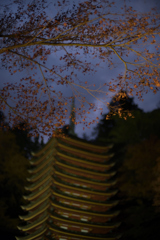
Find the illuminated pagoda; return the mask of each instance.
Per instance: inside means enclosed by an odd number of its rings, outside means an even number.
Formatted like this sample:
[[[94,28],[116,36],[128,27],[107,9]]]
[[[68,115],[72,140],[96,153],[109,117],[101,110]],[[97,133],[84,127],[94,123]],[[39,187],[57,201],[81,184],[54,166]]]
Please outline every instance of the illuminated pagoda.
[[[28,214],[19,217],[22,219],[22,225],[17,228],[27,234],[22,237],[16,237],[17,240],[38,240],[43,239],[48,240],[52,239],[59,240],[114,240],[120,238],[114,233],[120,224],[114,220],[119,213],[117,210],[113,210],[119,201],[113,200],[117,192],[115,188],[116,181],[114,176],[116,172],[112,170],[115,164],[112,159],[113,154],[109,153],[113,145],[105,146],[101,146],[86,142],[78,138],[73,134],[63,138],[52,138],[39,152],[35,153],[33,157],[30,161],[31,169],[29,170],[30,176],[28,179],[29,184],[26,188],[30,193],[24,197],[30,203],[22,207]]]

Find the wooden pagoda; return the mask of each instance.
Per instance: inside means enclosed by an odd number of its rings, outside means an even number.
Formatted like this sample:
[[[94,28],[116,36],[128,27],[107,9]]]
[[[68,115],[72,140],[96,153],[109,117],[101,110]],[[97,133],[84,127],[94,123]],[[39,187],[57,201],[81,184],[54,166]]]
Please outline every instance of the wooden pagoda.
[[[112,159],[113,155],[110,150],[113,145],[103,146],[90,143],[77,138],[74,129],[75,112],[74,109],[74,99],[73,97],[72,105],[70,126],[68,131],[69,135],[65,137],[52,138],[41,150],[34,154],[30,162],[31,167],[29,171],[30,175],[28,179],[29,184],[26,188],[30,194],[23,197],[29,202],[28,205],[21,207],[27,212],[25,216],[20,216],[23,224],[17,228],[26,234],[22,237],[16,237],[17,240],[105,240],[115,240],[121,238],[114,233],[120,223],[115,223],[115,219],[119,212],[114,210],[115,206],[119,203],[114,199],[117,192],[115,188],[116,183],[114,167],[115,163]]]
[[[22,208],[28,213],[24,216],[19,216],[23,220],[22,225],[17,228],[26,233],[25,237],[16,237],[17,240],[45,239],[66,240],[114,240],[120,238],[113,232],[120,224],[115,222],[114,218],[120,213],[112,208],[117,205],[118,201],[112,200],[117,191],[114,187],[116,182],[114,176],[116,172],[111,170],[115,164],[112,160],[113,154],[109,153],[112,146],[100,146],[83,141],[75,137],[67,137],[63,138],[52,138],[43,149],[36,153],[30,161],[31,168],[29,171],[31,176],[28,179],[29,185],[25,188],[31,193],[24,197],[30,203]]]

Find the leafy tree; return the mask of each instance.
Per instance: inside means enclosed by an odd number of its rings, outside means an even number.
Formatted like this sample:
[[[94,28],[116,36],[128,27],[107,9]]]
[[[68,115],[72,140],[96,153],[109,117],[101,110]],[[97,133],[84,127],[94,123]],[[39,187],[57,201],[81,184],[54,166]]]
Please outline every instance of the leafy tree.
[[[102,116],[102,118],[95,128],[94,131],[93,135],[97,135],[97,139],[107,139],[111,141],[119,143],[123,143],[123,141],[119,141],[120,136],[124,136],[124,138],[126,138],[125,131],[129,132],[128,131],[128,128],[126,131],[126,126],[125,124],[126,120],[132,119],[135,115],[135,114],[134,110],[138,110],[138,112],[142,112],[141,111],[135,103],[134,104],[133,98],[129,97],[127,93],[124,91],[119,91],[112,99],[109,105],[108,104],[109,113]],[[124,127],[123,125],[124,122]],[[124,134],[121,133],[123,132]]]
[[[159,198],[160,194],[160,180],[159,176],[160,172],[160,146],[160,108],[151,112],[145,113],[135,105],[133,99],[126,96],[120,92],[120,94],[114,97],[110,103],[109,108],[112,113],[108,112],[109,118],[106,118],[107,114],[103,116],[102,120],[98,125],[96,131],[98,131],[98,139],[106,141],[110,141],[114,143],[115,158],[117,165],[117,187],[119,190],[119,195],[120,203],[119,208],[121,208],[122,214],[122,220],[124,228],[122,240],[135,239],[159,239],[160,233],[158,226],[160,217],[159,213],[156,213],[155,210],[159,210],[160,204]],[[121,112],[121,117],[119,116],[118,112]],[[128,116],[128,112],[133,115]]]
[[[16,138],[14,134],[10,131],[0,131],[0,150],[1,154],[0,161],[0,190],[1,194],[0,215],[0,226],[1,232],[8,231],[16,231],[19,221],[18,216],[21,212],[20,206],[25,203],[22,197],[24,193],[24,187],[26,184],[26,177],[28,176],[27,169],[28,165],[28,161],[20,151],[18,146],[16,143]]]
[[[121,90],[113,97],[108,107],[109,109],[109,113],[107,117],[107,118],[111,118],[109,117],[117,115],[120,117],[124,117],[122,118],[127,119],[127,116],[131,116],[131,111],[139,109],[138,108],[138,107],[134,102],[133,98],[129,96],[128,95],[126,91]]]
[[[133,98],[129,97],[125,92],[121,91],[113,97],[110,104],[108,106],[109,110],[109,114],[104,114],[101,120],[95,129],[94,135],[97,135],[97,139],[103,138],[107,139],[112,142],[118,144],[133,144],[149,138],[150,136],[154,135],[160,138],[160,124],[159,126],[160,118],[160,109],[153,110],[152,112],[145,113],[140,109],[138,107],[134,102]]]
[[[20,151],[24,154],[25,152],[25,157],[27,158],[31,158],[32,154],[31,153],[35,151],[37,151],[44,145],[43,141],[43,137],[40,143],[39,138],[39,136],[33,138],[31,135],[32,130],[28,124],[26,126],[26,123],[19,123],[18,126],[13,126],[12,130],[11,130],[15,135],[16,139],[16,143],[17,143],[19,147],[19,151]]]
[[[120,191],[122,212],[125,217],[122,221],[123,221],[126,228],[124,231],[124,240],[130,239],[134,240],[139,239],[145,239],[152,240],[153,238],[158,240],[160,236],[160,231],[158,226],[160,219],[160,215],[157,211],[160,205],[159,196],[159,168],[158,159],[160,155],[160,139],[152,135],[152,136],[137,143],[127,145],[126,152],[123,156],[123,160],[120,169],[119,167],[118,182],[118,186]]]
[[[4,130],[6,127],[6,129],[10,127],[9,126],[7,122],[5,120],[5,116],[3,112],[1,110],[0,112],[0,130]]]
[[[159,155],[156,160],[156,164],[153,170],[154,174],[154,178],[152,182],[153,191],[154,193],[153,204],[156,208],[157,212],[160,212],[160,157],[159,157],[160,155]],[[159,149],[159,145],[158,148],[159,152],[160,151]]]
[[[81,107],[78,113],[83,116],[84,124],[86,124],[85,117],[84,101],[86,100],[84,93],[97,99],[103,95],[105,97],[104,102],[106,105],[106,94],[122,89],[127,90],[131,95],[135,94],[141,98],[144,93],[151,89],[155,94],[160,86],[159,77],[159,23],[160,19],[158,14],[154,11],[144,14],[139,14],[130,7],[125,6],[121,10],[114,8],[114,2],[99,0],[92,0],[73,3],[70,10],[67,6],[68,1],[57,1],[58,6],[54,6],[57,12],[53,18],[49,18],[47,11],[51,6],[46,1],[33,1],[26,6],[23,1],[16,0],[13,7],[14,11],[4,8],[4,13],[0,20],[0,37],[3,42],[0,51],[2,58],[2,66],[7,69],[12,74],[17,72],[27,70],[27,76],[22,77],[19,82],[9,82],[0,90],[0,104],[2,109],[7,108],[10,112],[10,121],[14,121],[14,123],[28,121],[35,131],[44,133],[53,132],[55,128],[64,125],[67,114],[67,105],[71,98],[71,95],[67,98],[64,92],[67,86],[71,88],[75,97],[81,101]],[[111,71],[115,66],[116,57],[119,64],[123,64],[122,71],[113,79],[106,81],[105,84],[92,83],[92,78],[88,79],[90,72],[95,73],[98,65],[104,62]],[[92,102],[89,102],[89,109],[97,109]],[[60,55],[52,65],[52,56],[55,56]],[[42,80],[37,79],[40,73]],[[90,59],[96,59],[91,62]],[[16,102],[15,106],[12,101]]]
[[[0,224],[1,236],[5,239],[13,239],[17,231],[17,226],[20,224],[19,215],[24,214],[20,206],[26,204],[24,198],[23,200],[23,195],[27,194],[24,187],[27,183],[28,172],[27,170],[29,166],[29,162],[28,160],[31,156],[31,152],[39,149],[43,145],[39,142],[38,138],[34,139],[28,136],[30,128],[24,128],[24,124],[22,122],[17,128],[11,129],[8,124],[8,129],[4,128],[4,124],[5,118],[3,112],[0,112],[0,121],[2,125],[0,132],[0,151],[1,155],[0,160],[0,191],[1,195],[0,204]],[[9,237],[8,232],[11,232]]]
[[[98,140],[107,139],[115,144],[116,156],[118,161],[120,161],[119,176],[119,187],[121,192],[125,193],[126,198],[131,199],[148,199],[148,201],[153,200],[153,196],[154,194],[152,182],[156,181],[155,182],[155,189],[158,179],[153,175],[158,174],[157,170],[153,171],[157,167],[158,170],[158,157],[160,154],[160,150],[159,146],[160,142],[160,109],[155,110],[151,112],[145,113],[134,104],[133,98],[131,98],[126,95],[122,97],[121,93],[120,91],[119,97],[115,96],[112,100],[109,106],[110,111],[107,115],[112,116],[107,119],[105,114],[102,120],[97,126],[96,130],[98,130]],[[121,111],[122,115],[120,118],[119,113]],[[128,116],[128,113],[131,113],[131,116]],[[113,109],[113,105],[117,107]]]
[[[129,199],[138,199],[138,200],[142,199],[153,202],[153,195],[154,193],[152,183],[155,178],[154,173],[155,173],[154,169],[156,165],[156,160],[160,155],[160,139],[154,136],[152,136],[149,138],[144,140],[139,143],[131,144],[127,146],[127,150],[124,159],[122,168],[120,169],[121,173],[121,177],[119,181],[120,190],[124,192]]]
[[[136,143],[149,138],[150,136],[154,135],[160,138],[160,127],[159,123],[160,119],[160,110],[158,109],[151,112],[145,113],[144,113],[140,110],[136,110],[132,112],[132,116],[128,117],[126,121],[124,118],[120,118],[117,116],[114,117],[115,126],[110,134],[110,136],[115,143],[132,144]]]

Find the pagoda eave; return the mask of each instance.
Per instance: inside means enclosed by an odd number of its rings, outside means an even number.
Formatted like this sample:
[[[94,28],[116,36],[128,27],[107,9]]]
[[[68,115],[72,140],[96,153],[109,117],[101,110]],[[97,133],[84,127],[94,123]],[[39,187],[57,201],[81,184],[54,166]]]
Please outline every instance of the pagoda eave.
[[[16,237],[16,240],[32,240],[37,238],[46,232],[47,230],[46,224],[43,224],[40,228],[33,233],[30,234],[26,236],[20,237]]]
[[[22,231],[27,231],[31,230],[36,227],[40,225],[45,222],[48,218],[49,217],[47,213],[45,212],[42,216],[32,223],[29,224],[25,226],[18,226],[18,229]]]
[[[32,219],[33,219],[38,216],[42,213],[47,210],[50,205],[50,203],[48,202],[44,202],[39,208],[31,212],[26,215],[22,216],[19,216],[20,219],[24,221],[28,221]]]
[[[72,240],[72,239],[74,240],[76,238],[80,240],[82,239],[85,240],[114,240],[119,239],[119,236],[110,236],[107,234],[103,236],[101,235],[97,235],[95,234],[91,235],[84,233],[75,233],[77,232],[73,233],[68,231],[64,229],[62,231],[61,229],[56,227],[57,226],[50,226],[49,229],[54,232],[52,235],[56,239],[58,240],[60,236],[60,238],[66,237],[70,237],[68,239]],[[56,235],[57,233],[57,237]]]

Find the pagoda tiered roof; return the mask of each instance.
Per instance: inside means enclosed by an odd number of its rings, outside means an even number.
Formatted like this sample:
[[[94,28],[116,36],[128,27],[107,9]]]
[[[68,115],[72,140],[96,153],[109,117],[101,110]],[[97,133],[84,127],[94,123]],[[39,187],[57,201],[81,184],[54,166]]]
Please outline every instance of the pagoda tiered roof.
[[[77,219],[83,222],[83,221],[88,222],[97,223],[101,224],[102,222],[104,223],[111,220],[113,218],[119,215],[120,212],[118,211],[108,211],[101,213],[102,212],[98,212],[87,210],[82,209],[71,206],[67,206],[62,203],[54,201],[52,203],[53,208],[54,207],[50,214],[52,215],[57,214],[61,216],[65,216],[66,218]]]
[[[49,141],[43,149],[33,154],[33,158],[30,160],[31,168],[29,171],[30,175],[26,189],[30,192],[27,196],[23,196],[26,200],[30,201],[28,205],[21,207],[29,213],[20,217],[26,224],[18,227],[21,231],[26,232],[27,236],[16,239],[20,240],[39,239],[76,240],[82,240],[94,239],[99,240],[103,239],[108,240],[114,240],[120,238],[112,233],[120,224],[113,221],[120,212],[112,209],[118,204],[118,200],[112,200],[112,197],[116,195],[117,191],[116,187],[116,172],[114,169],[115,163],[112,159],[114,154],[110,151],[113,145],[102,146],[86,142],[76,138],[68,137],[64,138],[54,138]]]

